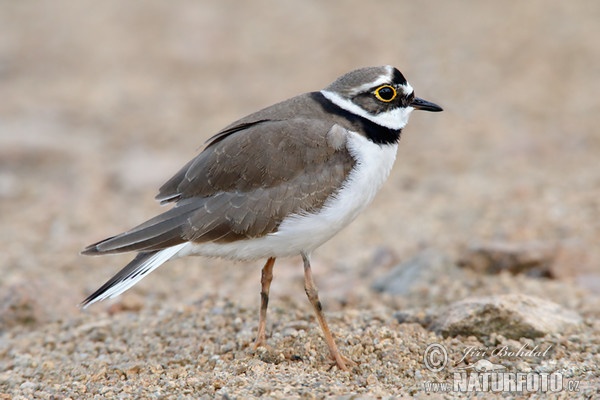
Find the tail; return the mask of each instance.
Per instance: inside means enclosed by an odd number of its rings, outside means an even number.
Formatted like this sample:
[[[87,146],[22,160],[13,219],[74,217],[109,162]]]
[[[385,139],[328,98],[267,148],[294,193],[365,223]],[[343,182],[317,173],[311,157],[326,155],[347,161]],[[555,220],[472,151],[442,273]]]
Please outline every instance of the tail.
[[[164,263],[174,257],[187,243],[180,244],[157,251],[139,253],[133,260],[101,287],[88,297],[81,303],[81,307],[85,308],[94,303],[109,298],[114,298],[127,290]]]

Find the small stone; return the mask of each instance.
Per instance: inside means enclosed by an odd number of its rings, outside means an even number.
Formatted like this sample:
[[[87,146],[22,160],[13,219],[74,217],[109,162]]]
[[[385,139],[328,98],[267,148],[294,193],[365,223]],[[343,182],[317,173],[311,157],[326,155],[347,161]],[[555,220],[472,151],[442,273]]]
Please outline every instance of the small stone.
[[[30,381],[25,381],[20,385],[20,389],[23,390],[33,390],[37,389],[38,385],[38,384],[35,383]]]
[[[406,309],[404,310],[396,311],[392,316],[400,323],[405,324],[412,323],[416,323],[422,326],[426,327],[431,325],[432,321],[435,317],[435,309]]]
[[[297,329],[286,327],[288,328],[283,328],[281,334],[284,337],[297,337],[299,333]]]
[[[19,282],[11,285],[2,287],[0,299],[0,331],[8,328],[21,325],[34,325],[40,321],[44,312],[38,300],[39,289],[37,285],[25,282]]]
[[[480,298],[471,298],[451,304],[432,324],[432,329],[446,336],[467,336],[472,335],[479,338],[488,337],[494,333],[502,335],[507,338],[512,339],[541,337],[553,333],[563,332],[566,328],[582,324],[582,318],[573,311],[567,310],[555,303],[535,297],[518,294],[510,294]]]
[[[287,328],[292,328],[297,330],[301,330],[308,331],[311,327],[308,321],[302,320],[293,320],[295,321],[291,321],[284,326]]]
[[[429,286],[436,281],[440,274],[447,273],[453,268],[457,269],[452,261],[445,255],[437,251],[429,249],[421,252],[412,258],[401,263],[382,276],[375,280],[371,287],[376,291],[388,293],[396,295],[404,295],[408,294],[419,287]]]
[[[114,315],[123,312],[139,312],[143,308],[144,304],[144,299],[140,296],[132,293],[125,296],[123,296],[120,301],[111,305],[107,310],[110,315]]]
[[[458,265],[481,273],[490,274],[498,274],[504,271],[508,271],[514,275],[523,274],[534,277],[554,278],[551,267],[557,255],[557,246],[541,242],[511,243],[507,242],[489,242],[487,243],[474,243],[468,246],[459,258]]]
[[[374,374],[370,374],[367,378],[366,380],[368,385],[377,385],[379,382],[377,378]]]
[[[531,366],[526,362],[523,360],[517,360],[519,361],[515,362],[514,367],[517,371],[528,373],[526,372],[531,372],[532,370]]]
[[[134,365],[130,367],[129,367],[125,370],[125,374],[129,377],[134,375],[138,375],[142,369],[142,366],[140,365]]]

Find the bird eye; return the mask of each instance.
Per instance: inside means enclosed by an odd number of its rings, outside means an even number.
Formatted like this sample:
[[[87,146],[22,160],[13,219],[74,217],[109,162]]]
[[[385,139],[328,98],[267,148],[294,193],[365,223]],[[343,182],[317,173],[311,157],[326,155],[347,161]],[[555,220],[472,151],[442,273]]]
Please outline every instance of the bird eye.
[[[375,97],[379,100],[385,102],[390,102],[396,98],[397,94],[396,90],[391,86],[389,85],[384,85],[377,88],[374,93]]]

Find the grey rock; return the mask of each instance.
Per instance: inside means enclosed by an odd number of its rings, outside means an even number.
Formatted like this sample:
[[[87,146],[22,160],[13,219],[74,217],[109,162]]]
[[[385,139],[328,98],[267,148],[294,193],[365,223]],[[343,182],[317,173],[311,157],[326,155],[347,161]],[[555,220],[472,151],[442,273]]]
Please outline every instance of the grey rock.
[[[453,269],[458,269],[449,257],[435,250],[429,249],[421,252],[412,258],[402,262],[387,273],[374,281],[372,285],[372,289],[379,292],[383,292],[396,295],[405,295],[418,288],[429,286],[437,280],[441,274],[446,274]]]
[[[471,243],[462,253],[459,258],[458,265],[481,273],[490,274],[498,274],[504,271],[508,271],[514,275],[523,274],[534,277],[539,277],[554,278],[551,267],[556,257],[558,247],[554,244],[542,242],[531,242],[515,243],[495,241],[481,243],[477,242]]]
[[[436,308],[421,309],[423,308],[411,308],[397,311],[392,315],[398,322],[402,324],[407,323],[415,323],[420,325],[426,328],[431,325],[434,321],[437,315]]]
[[[470,298],[451,304],[434,322],[431,327],[435,331],[445,336],[466,336],[487,337],[494,333],[512,339],[541,337],[553,333],[559,333],[570,327],[576,326],[582,323],[582,318],[575,312],[564,308],[556,303],[535,297],[519,294],[509,294],[479,298]]]
[[[32,326],[38,323],[43,317],[43,310],[37,298],[38,293],[37,288],[34,284],[26,282],[19,282],[9,285],[0,287],[0,332],[15,326],[24,325]]]

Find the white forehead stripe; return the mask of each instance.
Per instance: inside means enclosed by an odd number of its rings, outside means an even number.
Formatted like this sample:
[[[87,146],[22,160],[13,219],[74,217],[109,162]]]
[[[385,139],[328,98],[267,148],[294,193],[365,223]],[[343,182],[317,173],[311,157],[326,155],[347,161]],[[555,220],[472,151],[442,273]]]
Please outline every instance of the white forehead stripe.
[[[390,75],[380,75],[377,79],[371,82],[362,85],[355,88],[351,91],[350,90],[350,95],[353,96],[366,91],[374,87],[376,87],[383,84],[388,84],[391,80]]]
[[[414,92],[414,90],[411,85],[407,82],[404,84],[399,86],[403,88],[404,88],[404,92],[406,95],[410,94]]]
[[[330,101],[341,108],[351,113],[364,118],[378,125],[391,129],[398,130],[404,128],[408,121],[408,118],[414,107],[400,107],[374,115],[369,113],[365,110],[349,100],[344,98],[333,92],[322,90],[321,94]]]

